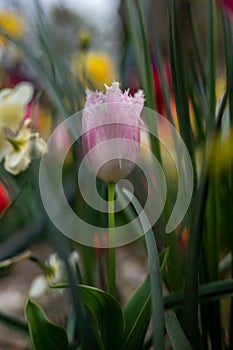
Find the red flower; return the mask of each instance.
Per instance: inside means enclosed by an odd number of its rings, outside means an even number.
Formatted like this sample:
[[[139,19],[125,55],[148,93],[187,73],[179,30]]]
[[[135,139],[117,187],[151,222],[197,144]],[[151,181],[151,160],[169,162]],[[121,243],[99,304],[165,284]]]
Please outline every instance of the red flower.
[[[0,182],[0,215],[5,211],[10,204],[10,198],[8,193],[4,185]]]
[[[233,15],[233,0],[221,0],[226,9],[229,10]]]

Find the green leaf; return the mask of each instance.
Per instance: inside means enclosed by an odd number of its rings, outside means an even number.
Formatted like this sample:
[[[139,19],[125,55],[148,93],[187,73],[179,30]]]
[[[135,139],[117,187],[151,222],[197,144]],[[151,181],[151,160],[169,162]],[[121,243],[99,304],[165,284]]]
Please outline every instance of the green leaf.
[[[203,66],[204,58],[204,51],[200,44],[201,42],[200,38],[200,34],[198,33],[197,26],[195,26],[196,21],[194,16],[192,13],[191,9],[193,4],[191,2],[187,2],[185,3],[187,10],[188,19],[190,26],[191,32],[191,36],[193,43],[194,47],[194,51],[198,66],[203,87],[207,86],[206,85],[206,78],[205,71]],[[194,60],[191,60],[192,67],[193,65]]]
[[[233,94],[233,40],[232,42],[233,36],[233,32],[231,20],[230,15],[227,11],[222,8],[221,11],[222,17],[223,33],[224,45],[225,55],[226,69],[226,73],[227,91],[229,95],[229,115],[232,126],[233,118],[233,104],[232,100]]]
[[[138,288],[127,303],[124,308],[125,327],[124,338],[124,342],[128,337],[128,340],[131,336],[131,333],[133,329],[137,336],[141,336],[141,339],[139,339],[134,338],[136,344],[131,344],[137,346],[137,344],[141,344],[141,340],[144,339],[147,328],[149,323],[150,317],[150,311],[147,313],[148,317],[146,320],[146,314],[143,322],[144,330],[142,329],[142,325],[139,324],[140,319],[140,313],[142,309],[146,309],[145,304],[147,303],[151,303],[151,294],[149,278],[148,276],[143,283]],[[168,260],[170,248],[168,247],[162,251],[159,256],[161,274],[163,274]],[[140,327],[139,331],[137,331],[136,327]],[[132,345],[132,350],[134,348]]]
[[[48,320],[43,310],[39,305],[32,301],[33,300],[28,299],[25,310],[25,314],[28,324],[32,342],[33,346],[35,350],[43,350],[47,349],[52,350],[64,350],[69,349],[68,339],[64,328]]]
[[[194,171],[194,181],[196,185],[196,167],[194,151],[194,145],[192,132],[190,119],[188,99],[187,82],[185,71],[184,53],[182,47],[179,33],[178,28],[176,6],[176,1],[172,0],[168,0],[169,26],[169,46],[171,66],[172,79],[174,95],[176,105],[178,120],[179,124],[180,134],[186,145],[188,149],[191,158]]]
[[[160,264],[160,269],[162,277],[165,275],[165,271],[167,266],[167,264],[169,260],[170,251],[170,247],[169,246],[164,249],[164,250],[160,252],[159,256]]]
[[[155,93],[153,79],[152,69],[151,65],[150,50],[148,43],[146,29],[146,25],[144,17],[143,9],[142,0],[138,0],[134,3],[136,4],[137,12],[139,23],[139,27],[141,35],[142,40],[141,45],[142,45],[140,55],[144,55],[145,70],[144,75],[145,73],[146,81],[145,79],[146,85],[142,87],[145,89],[145,93],[147,97],[146,105],[151,108],[155,110],[156,105],[155,102]]]
[[[141,224],[144,232],[146,232],[145,237],[148,254],[148,259],[150,275],[151,300],[152,308],[153,339],[154,348],[163,349],[164,347],[164,310],[162,288],[162,281],[160,269],[159,257],[157,248],[153,232],[149,221],[139,202],[135,196],[131,199],[131,194],[128,190],[124,188],[123,191],[126,196],[130,199],[136,210],[140,218]]]
[[[149,323],[151,315],[151,301],[150,284],[148,276],[142,285],[141,284],[125,306],[124,309],[125,327],[124,338],[123,343],[124,341],[123,349],[126,350],[132,349],[137,350],[141,350],[142,346]]]
[[[99,327],[105,349],[109,349],[116,350],[121,348],[123,334],[124,328],[124,322],[122,310],[120,305],[118,301],[113,296],[108,293],[93,287],[83,285],[79,285],[80,296],[85,305],[86,305],[96,319]]]
[[[132,42],[134,51],[134,55],[137,67],[140,85],[145,89],[147,85],[145,73],[145,68],[144,55],[142,55],[142,41],[141,34],[138,28],[138,20],[135,6],[135,2],[131,0],[126,0],[124,3],[126,15],[127,17],[127,24],[129,32],[129,35]]]
[[[127,18],[127,23],[129,30],[130,39],[132,40],[135,58],[140,82],[141,87],[145,93],[146,99],[146,106],[154,110],[156,107],[155,94],[150,53],[150,49],[147,38],[145,18],[144,17],[142,1],[140,0],[135,1],[129,0],[124,1]],[[157,138],[153,138],[151,134],[151,146],[153,154],[155,154],[160,163],[162,162],[159,142]],[[150,129],[150,119],[148,124]],[[156,120],[153,121],[156,123]]]
[[[172,346],[174,350],[192,350],[192,346],[191,346],[182,329],[180,325],[176,315],[174,311],[169,311],[165,313],[165,323],[168,335],[170,339]]]
[[[120,305],[116,298],[108,293],[96,288],[90,286],[82,285],[76,285],[72,286],[78,289],[79,294],[82,301],[90,311],[96,322],[103,342],[104,348],[105,349],[117,350],[121,348],[124,329],[124,322],[123,313]],[[67,284],[57,284],[52,288],[67,288],[71,286]]]
[[[215,109],[216,105],[215,84],[215,78],[216,72],[215,74],[216,67],[215,69],[216,64],[215,45],[215,20],[216,22],[215,13],[215,6],[213,1],[209,0],[208,3],[208,87],[209,107],[208,126],[210,131],[213,127],[215,123]]]
[[[226,280],[224,281],[218,281],[205,284],[199,286],[198,297],[198,299],[200,303],[204,303],[208,302],[212,300],[217,300],[217,299],[229,297],[233,295],[233,280]],[[182,289],[181,291],[170,293],[172,294],[166,295],[164,297],[164,301],[165,309],[174,308],[180,308],[183,306],[184,300],[184,292]]]

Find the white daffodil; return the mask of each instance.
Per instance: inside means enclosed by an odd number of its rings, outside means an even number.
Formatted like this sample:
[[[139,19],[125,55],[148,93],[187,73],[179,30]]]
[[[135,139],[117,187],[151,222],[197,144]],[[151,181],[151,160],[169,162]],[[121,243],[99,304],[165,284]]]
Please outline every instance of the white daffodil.
[[[50,285],[56,284],[63,283],[67,281],[66,271],[64,262],[59,258],[57,254],[51,254],[48,259],[45,263],[45,267],[46,273],[35,278],[32,283],[29,290],[29,296],[34,299],[38,298],[47,292]],[[72,269],[75,270],[75,267],[79,259],[79,254],[74,250],[69,256],[68,261]]]
[[[33,132],[28,126],[31,120],[27,119],[16,137],[7,137],[7,141],[11,144],[11,148],[5,156],[5,161],[4,165],[6,170],[11,174],[16,175],[23,171],[27,169],[32,159],[40,158],[47,150],[47,144],[43,139],[39,137],[39,133]]]
[[[13,89],[2,89],[0,92],[0,162],[8,152],[10,148],[9,144],[6,140],[4,129],[8,129],[14,133],[18,131],[21,125],[24,116],[26,112],[26,107],[33,97],[34,89],[32,84],[28,82],[22,82]]]

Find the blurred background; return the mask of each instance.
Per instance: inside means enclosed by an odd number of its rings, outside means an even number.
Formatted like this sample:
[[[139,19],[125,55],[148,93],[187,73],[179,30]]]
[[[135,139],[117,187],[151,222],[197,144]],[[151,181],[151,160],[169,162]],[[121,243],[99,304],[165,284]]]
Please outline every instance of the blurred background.
[[[123,90],[129,88],[131,95],[148,84],[148,77],[140,66],[140,55],[136,55],[137,41],[141,43],[140,22],[136,15],[133,26],[123,0],[0,0],[0,89],[14,89],[19,84],[26,81],[31,83],[34,89],[33,98],[25,107],[25,119],[31,117],[34,129],[46,141],[58,124],[68,116],[83,109],[85,101],[85,89],[104,90],[104,84],[110,85],[114,81],[119,81]],[[219,5],[220,1],[216,1],[213,14],[215,80],[209,83],[210,57],[208,0],[189,1],[177,0],[176,5],[177,20],[182,56],[183,79],[187,81],[187,111],[190,116],[191,130],[185,141],[193,139],[198,185],[202,166],[205,160],[203,148],[207,145],[209,108],[209,86],[213,87],[217,107],[222,102],[226,85],[226,70],[223,31]],[[43,261],[56,251],[63,240],[56,242],[42,211],[38,187],[38,172],[39,160],[34,160],[28,170],[14,175],[7,173],[2,160],[0,170],[0,262],[29,250]],[[207,232],[202,258],[204,282],[215,281],[219,277],[229,279],[232,259],[230,254],[231,234],[230,218],[232,214],[230,205],[225,204],[232,200],[231,185],[227,173],[232,162],[232,144],[228,119],[224,114],[222,126],[223,133],[216,142],[210,178],[212,191],[208,196],[207,207],[203,231]],[[177,115],[177,104],[172,73],[171,44],[169,34],[168,1],[143,0],[143,7],[150,64],[152,88],[146,91],[146,106],[153,107],[151,101],[155,99],[156,111],[169,119],[171,113],[176,128],[182,133],[182,126]],[[20,255],[18,263],[0,270],[0,322],[0,349],[31,349],[21,332],[15,333],[2,323],[8,322],[5,312],[15,315],[23,322],[24,305],[34,280],[41,272],[41,268],[32,260]],[[124,304],[131,294],[144,279],[148,271],[148,265],[145,245],[139,241],[117,250],[117,286],[119,300]],[[107,255],[105,249],[74,246],[80,255],[80,265],[86,283],[106,289],[106,269]],[[64,169],[64,186],[74,210],[80,211],[83,216],[86,212],[80,194],[73,191],[78,161],[82,153],[81,146],[76,144],[77,160],[71,150],[67,156]],[[66,293],[60,294],[54,290],[40,296],[39,301],[51,319],[61,324],[65,323],[70,304]],[[180,273],[185,271],[185,254],[187,250],[192,215],[188,212],[187,216],[174,233],[177,240],[177,250],[181,266]],[[173,204],[177,190],[177,174],[170,158],[162,147],[164,165]],[[228,340],[229,299],[224,299],[221,304],[223,338]],[[135,191],[143,203],[147,193],[146,184],[142,181],[142,186]],[[159,233],[156,238],[160,253],[169,243]],[[68,136],[64,130],[57,141],[58,153],[60,144],[66,143]],[[0,118],[5,112],[0,95]],[[99,220],[92,212],[88,212],[94,223]],[[182,282],[170,288],[176,290],[183,286]],[[212,235],[213,225],[217,232],[214,240]],[[220,257],[222,262],[221,269],[217,273]],[[220,142],[227,135],[223,149]],[[142,176],[135,171],[131,178]],[[167,88],[167,101],[165,95],[164,84]],[[142,142],[149,143],[146,135]],[[57,303],[63,306],[58,311]],[[100,191],[105,191],[100,183]],[[101,218],[106,225],[106,217]],[[64,245],[71,246],[67,240]]]

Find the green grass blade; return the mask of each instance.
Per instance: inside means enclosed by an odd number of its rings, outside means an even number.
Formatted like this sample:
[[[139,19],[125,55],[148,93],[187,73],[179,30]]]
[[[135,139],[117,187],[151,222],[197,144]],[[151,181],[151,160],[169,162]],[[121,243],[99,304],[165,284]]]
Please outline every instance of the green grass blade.
[[[205,258],[206,262],[204,262],[205,266],[200,267],[203,271],[207,270],[207,280],[204,282],[209,282],[218,280],[218,269],[219,247],[217,227],[218,227],[217,214],[216,192],[217,182],[213,175],[210,182],[207,207],[206,214],[206,227],[204,240],[205,250],[204,248]],[[206,306],[208,309],[208,313],[212,313],[214,315],[214,319],[206,319],[206,325],[209,330],[210,338],[212,346],[216,346],[220,350],[221,348],[221,343],[220,310],[220,306],[218,301],[206,304]],[[206,314],[206,311],[203,312]]]
[[[223,27],[224,41],[225,56],[226,68],[226,73],[227,87],[229,106],[229,110],[230,128],[233,128],[233,34],[232,23],[229,12],[225,8],[225,11],[222,7],[221,11]],[[231,301],[230,322],[229,333],[230,335],[229,348],[233,347],[233,297]],[[233,183],[233,172],[232,163],[229,166],[229,193],[232,193]],[[232,233],[233,227],[233,222],[232,215],[229,216],[229,221],[227,229]],[[229,209],[232,214],[233,208],[233,202],[232,195],[229,199]],[[233,240],[231,235],[230,241],[231,253],[231,257],[233,253]],[[231,258],[231,273],[233,277],[233,262]]]
[[[184,60],[178,30],[176,11],[176,2],[173,0],[169,0],[169,42],[169,46],[171,66],[172,79],[173,85],[173,89],[176,105],[178,119],[181,137],[182,137],[188,149],[191,158],[194,171],[194,189],[196,186],[196,166],[194,152],[194,147],[193,138],[190,120],[188,100],[187,83],[185,77],[186,77],[184,65]]]
[[[222,8],[221,10],[223,27],[224,41],[225,56],[226,68],[226,73],[227,87],[229,106],[229,110],[230,128],[233,128],[233,34],[232,23],[229,12],[227,10]],[[231,300],[230,321],[229,332],[230,336],[229,343],[229,348],[233,348],[233,297]],[[231,163],[229,166],[229,177],[230,193],[232,193],[233,185],[233,168]],[[232,215],[230,215],[228,226],[229,233],[233,231],[233,222]],[[231,255],[233,254],[233,240],[232,235],[230,239]],[[233,200],[231,197],[229,205],[231,213],[233,209]],[[233,263],[231,260],[231,274],[233,277]]]
[[[209,130],[213,129],[212,128],[215,123],[215,109],[216,105],[215,86],[215,67],[216,65],[215,58],[215,8],[214,1],[210,0],[209,0],[208,5],[208,62],[208,87],[209,109],[208,122]]]
[[[206,303],[213,300],[217,300],[222,298],[231,297],[233,294],[233,280],[231,279],[232,280],[217,281],[205,284],[199,286],[198,297],[198,299],[200,303]],[[164,295],[164,303],[165,309],[174,309],[183,307],[184,295],[185,297],[183,289],[182,291],[174,292],[168,295]]]
[[[154,87],[152,70],[151,63],[150,51],[147,38],[146,27],[143,11],[142,2],[141,0],[137,0],[136,3],[137,10],[139,21],[140,29],[142,40],[142,49],[141,54],[143,53],[144,57],[145,67],[145,72],[144,72],[146,79],[146,86],[144,87],[146,96],[146,105],[154,110],[155,110],[156,106],[155,99],[155,92]]]
[[[165,314],[165,324],[167,331],[169,337],[173,348],[175,350],[191,350],[193,349],[185,335],[180,325],[176,315],[174,311],[167,311]]]
[[[127,303],[124,308],[125,327],[124,336],[124,341],[128,338],[130,333],[137,321],[139,315],[145,304],[147,300],[150,295],[150,285],[149,278],[146,278],[142,285],[139,286],[135,292],[131,297]],[[147,329],[149,322],[150,318],[150,314],[149,317],[147,321]]]
[[[129,36],[132,42],[134,53],[134,57],[136,62],[139,78],[140,85],[144,88],[145,88],[146,84],[146,77],[144,73],[145,70],[144,65],[145,67],[144,56],[142,55],[141,46],[141,38],[140,33],[138,29],[138,20],[135,6],[134,1],[130,0],[125,0],[124,4],[126,13],[128,26]]]
[[[206,79],[205,72],[203,64],[204,61],[203,56],[201,53],[201,50],[199,42],[200,42],[194,22],[191,8],[192,4],[193,3],[187,2],[186,2],[188,18],[190,24],[191,32],[193,43],[198,65],[200,71],[200,75],[202,80],[202,84],[205,88],[206,86]]]
[[[204,217],[206,202],[207,195],[208,191],[209,177],[205,174],[203,174],[196,198],[195,205],[195,212],[194,212],[190,230],[190,235],[188,249],[187,254],[185,282],[184,291],[185,291],[184,306],[184,324],[185,332],[193,346],[197,348],[200,346],[199,339],[198,314],[198,277],[200,254],[202,240],[204,221]]]
[[[149,45],[147,39],[146,26],[144,18],[143,8],[141,0],[138,0],[135,2],[131,0],[126,0],[125,5],[129,26],[130,37],[131,37],[135,54],[135,56],[141,87],[144,91],[146,100],[146,106],[155,110],[156,106],[155,97],[155,93],[150,53]],[[153,138],[151,134],[151,145],[152,151],[157,157],[160,163],[162,162],[159,142],[157,138]],[[157,123],[156,119],[154,119],[153,123]]]
[[[145,237],[148,254],[148,258],[150,275],[151,297],[152,305],[152,313],[153,335],[153,343],[154,349],[164,349],[164,335],[163,337],[164,329],[164,310],[162,292],[162,281],[160,269],[159,257],[155,240],[153,232],[150,228],[150,223],[145,213],[141,217],[141,222],[144,232],[146,232]],[[131,202],[138,214],[143,213],[143,209],[137,199],[134,196]],[[132,194],[125,189],[123,189],[124,194],[130,199]]]

